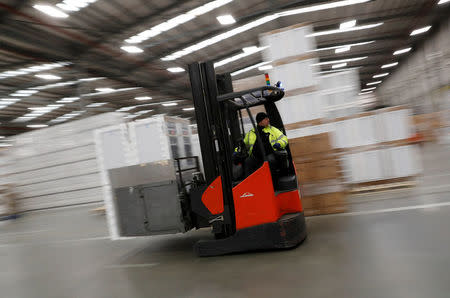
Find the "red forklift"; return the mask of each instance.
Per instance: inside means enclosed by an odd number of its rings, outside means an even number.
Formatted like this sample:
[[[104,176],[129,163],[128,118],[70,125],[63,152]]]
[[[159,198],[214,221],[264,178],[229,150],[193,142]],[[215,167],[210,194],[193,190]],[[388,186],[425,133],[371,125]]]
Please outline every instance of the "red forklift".
[[[200,256],[213,256],[246,251],[294,248],[306,238],[306,227],[296,174],[289,146],[282,150],[266,153],[251,110],[264,110],[273,125],[286,134],[283,123],[275,103],[283,98],[285,92],[279,88],[267,86],[234,93],[230,74],[216,76],[212,62],[189,64],[189,71],[203,163],[204,174],[198,173],[194,176],[188,187],[183,190],[186,199],[182,208],[184,216],[189,218],[190,224],[197,228],[211,226],[216,239],[198,241],[193,249]],[[263,159],[257,161],[247,154],[243,140],[246,132],[244,123],[254,128],[257,135],[256,147]]]

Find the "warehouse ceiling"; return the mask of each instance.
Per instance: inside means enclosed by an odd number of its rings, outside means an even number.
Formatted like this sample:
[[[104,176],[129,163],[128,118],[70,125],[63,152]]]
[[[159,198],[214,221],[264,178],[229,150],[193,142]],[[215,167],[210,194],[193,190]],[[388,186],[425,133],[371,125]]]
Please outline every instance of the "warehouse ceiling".
[[[1,0],[0,10],[0,136],[9,136],[29,130],[31,125],[52,125],[95,114],[117,110],[129,112],[136,119],[162,113],[189,118],[193,117],[190,87],[186,70],[189,63],[208,60],[216,62],[243,53],[243,48],[258,46],[258,37],[261,33],[303,22],[312,23],[315,33],[338,29],[341,23],[356,20],[355,30],[324,35],[316,37],[317,47],[325,49],[317,52],[321,62],[348,61],[347,68],[359,68],[362,89],[375,80],[374,75],[395,71],[395,67],[386,70],[380,69],[382,65],[401,62],[429,37],[449,14],[449,4],[438,4],[439,0],[347,0],[343,1],[243,0],[170,0],[162,1],[140,0],[63,0],[53,1]],[[218,73],[233,72],[264,62],[261,53],[251,49],[245,57],[215,68]],[[230,14],[236,21],[223,26],[216,17]],[[237,79],[262,73],[256,68],[233,77]],[[410,37],[412,30],[432,26],[429,31]],[[350,50],[335,54],[336,46],[350,45]],[[400,55],[393,55],[394,51],[411,47],[411,51]],[[333,63],[321,66],[323,72],[331,70]]]

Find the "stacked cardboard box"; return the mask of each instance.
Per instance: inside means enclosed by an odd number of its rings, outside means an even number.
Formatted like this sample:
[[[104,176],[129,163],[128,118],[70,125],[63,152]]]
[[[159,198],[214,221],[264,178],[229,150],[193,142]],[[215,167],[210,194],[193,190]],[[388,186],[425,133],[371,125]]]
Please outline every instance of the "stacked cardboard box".
[[[413,116],[413,122],[417,133],[421,135],[422,140],[428,142],[434,142],[438,140],[439,130],[447,126],[442,116],[442,113],[438,112],[436,113],[422,114]]]
[[[345,190],[342,184],[342,172],[339,159],[333,149],[329,132],[292,139],[289,140],[290,148],[297,171],[300,190],[302,197],[302,201],[306,216],[344,212],[346,208]]]
[[[10,216],[15,214],[18,212],[17,207],[17,196],[14,192],[14,188],[13,185],[9,184],[2,184],[4,185],[0,185],[0,218],[3,217]]]

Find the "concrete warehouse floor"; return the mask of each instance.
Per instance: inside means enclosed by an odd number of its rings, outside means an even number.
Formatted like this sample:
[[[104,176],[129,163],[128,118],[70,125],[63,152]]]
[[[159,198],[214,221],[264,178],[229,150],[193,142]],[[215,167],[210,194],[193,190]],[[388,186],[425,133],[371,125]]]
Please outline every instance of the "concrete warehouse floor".
[[[450,289],[450,149],[444,146],[428,145],[424,150],[424,176],[419,178],[417,187],[405,190],[386,191],[374,194],[357,195],[350,198],[352,211],[346,214],[307,218],[308,238],[305,243],[293,250],[241,254],[210,258],[197,258],[192,251],[192,245],[199,239],[209,236],[209,231],[197,231],[184,234],[112,242],[108,240],[105,217],[88,213],[93,206],[88,206],[30,213],[15,221],[0,222],[0,291],[2,297],[96,297],[310,297],[409,297],[449,297]]]

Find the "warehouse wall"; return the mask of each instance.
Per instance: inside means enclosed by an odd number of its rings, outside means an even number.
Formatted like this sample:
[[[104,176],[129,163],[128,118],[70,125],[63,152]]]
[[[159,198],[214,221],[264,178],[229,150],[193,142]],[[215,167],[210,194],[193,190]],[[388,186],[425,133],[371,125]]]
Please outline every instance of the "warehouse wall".
[[[450,109],[450,92],[449,88],[450,82],[450,19],[446,19],[440,26],[437,32],[411,55],[404,60],[400,62],[399,68],[395,70],[377,90],[377,96],[383,103],[395,105],[406,104],[412,107],[415,114],[428,113]]]

